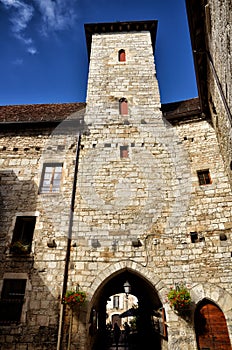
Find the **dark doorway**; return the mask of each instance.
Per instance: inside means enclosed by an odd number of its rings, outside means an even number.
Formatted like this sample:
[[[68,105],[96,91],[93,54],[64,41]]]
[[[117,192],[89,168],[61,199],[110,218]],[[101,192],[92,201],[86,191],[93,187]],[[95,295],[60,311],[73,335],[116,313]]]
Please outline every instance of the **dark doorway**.
[[[164,331],[162,305],[156,291],[151,283],[137,272],[129,269],[124,269],[115,273],[105,280],[96,292],[94,297],[93,308],[94,312],[90,313],[95,315],[90,321],[92,331],[90,335],[91,339],[91,350],[104,350],[115,349],[115,346],[111,330],[106,323],[107,315],[106,308],[107,302],[110,297],[118,293],[124,293],[124,289],[123,287],[126,281],[128,281],[131,287],[131,292],[138,300],[138,305],[137,312],[135,316],[135,320],[136,326],[130,334],[125,345],[124,341],[125,337],[121,336],[118,350],[126,349],[131,350],[147,350],[152,349],[161,350],[161,346],[162,338],[165,342],[166,334]]]
[[[223,313],[219,307],[211,301],[204,299],[198,306],[195,313],[195,326],[198,350],[231,350],[231,346],[227,326],[226,321]]]

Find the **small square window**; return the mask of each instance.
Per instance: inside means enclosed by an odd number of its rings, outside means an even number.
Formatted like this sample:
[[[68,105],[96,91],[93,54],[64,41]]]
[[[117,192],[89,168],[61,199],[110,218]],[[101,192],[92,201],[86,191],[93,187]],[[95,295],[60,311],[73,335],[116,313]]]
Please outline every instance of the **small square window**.
[[[42,177],[41,180],[40,189],[40,193],[55,193],[59,192],[61,183],[62,173],[63,164],[61,163],[48,163],[43,165]]]
[[[120,146],[120,158],[128,158],[129,155],[128,146]]]
[[[0,324],[16,323],[20,322],[24,300],[25,294],[26,283],[26,279],[3,279],[3,285],[0,302]]]
[[[198,178],[199,182],[199,185],[205,185],[210,184],[212,183],[209,171],[209,169],[205,169],[207,170],[201,170],[197,171]]]
[[[16,221],[12,239],[10,250],[11,253],[22,254],[27,254],[31,252],[31,247],[33,236],[36,221],[36,217],[24,216],[26,217],[17,216]]]

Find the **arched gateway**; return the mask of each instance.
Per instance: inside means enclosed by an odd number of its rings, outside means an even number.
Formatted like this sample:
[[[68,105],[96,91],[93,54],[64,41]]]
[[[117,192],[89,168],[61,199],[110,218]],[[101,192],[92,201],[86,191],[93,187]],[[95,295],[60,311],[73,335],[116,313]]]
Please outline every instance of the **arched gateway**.
[[[108,299],[113,295],[120,293],[124,293],[124,285],[126,281],[129,282],[130,288],[130,294],[134,295],[138,300],[138,306],[135,317],[136,323],[136,327],[133,333],[130,337],[131,346],[133,346],[137,349],[142,349],[145,345],[147,349],[156,349],[158,350],[162,348],[162,342],[166,337],[164,318],[164,312],[157,288],[152,284],[150,280],[138,271],[130,267],[129,268],[125,266],[104,278],[97,278],[94,284],[98,281],[102,280],[92,297],[89,306],[88,318],[87,320],[89,325],[88,336],[88,349],[95,350],[109,349],[112,344],[107,333],[106,324],[106,307]],[[105,277],[105,274],[100,275]]]

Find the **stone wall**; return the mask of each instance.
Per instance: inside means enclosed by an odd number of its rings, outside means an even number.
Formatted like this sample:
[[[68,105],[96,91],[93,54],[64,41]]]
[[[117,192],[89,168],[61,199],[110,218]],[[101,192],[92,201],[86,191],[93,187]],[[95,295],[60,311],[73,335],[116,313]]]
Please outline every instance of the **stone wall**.
[[[87,108],[85,119],[89,131],[81,137],[69,272],[68,288],[74,288],[78,285],[88,292],[89,303],[78,318],[74,318],[71,349],[87,350],[89,306],[105,281],[118,271],[129,268],[142,276],[156,291],[166,311],[168,327],[168,340],[163,341],[162,349],[197,349],[193,319],[188,323],[178,317],[166,302],[166,295],[170,286],[183,281],[189,285],[195,307],[202,298],[209,298],[220,306],[226,317],[230,334],[232,336],[231,297],[231,231],[232,225],[231,190],[214,128],[209,122],[196,118],[174,126],[167,122],[160,111],[160,102],[152,49],[149,32],[93,35],[88,88]],[[19,326],[0,326],[3,349],[20,350],[35,350],[56,349],[60,300],[62,288],[77,140],[75,127],[68,134],[60,124],[59,128],[31,128],[20,130],[16,128],[5,130],[0,139],[1,159],[0,167],[1,175],[2,222],[1,241],[1,279],[17,274],[25,274],[28,280],[22,322]],[[20,214],[37,216],[31,256],[16,259],[9,251],[15,217]],[[43,162],[63,162],[63,172],[60,192],[55,194],[42,194],[38,193]],[[197,170],[210,169],[211,184],[199,186]],[[122,96],[128,99],[129,107],[128,115],[119,115],[119,100]],[[119,49],[126,49],[126,62],[117,62]],[[65,313],[65,344],[70,315]],[[190,232],[197,232],[197,240],[192,243]],[[140,239],[141,245],[135,248],[131,242]],[[57,243],[52,248],[48,247],[48,242],[53,240]],[[222,233],[226,236],[226,240],[220,239]]]
[[[231,74],[232,68],[231,52],[232,44],[232,20],[231,15],[232,9],[230,1],[219,1],[209,0],[205,13],[206,37],[206,41],[208,46],[208,50],[212,58],[212,62],[208,58],[208,79],[209,105],[211,110],[212,118],[218,137],[228,173],[231,181],[231,165],[232,155],[231,151],[232,147],[231,140],[231,130],[232,120],[231,116],[232,106],[232,96],[231,92],[232,86]]]

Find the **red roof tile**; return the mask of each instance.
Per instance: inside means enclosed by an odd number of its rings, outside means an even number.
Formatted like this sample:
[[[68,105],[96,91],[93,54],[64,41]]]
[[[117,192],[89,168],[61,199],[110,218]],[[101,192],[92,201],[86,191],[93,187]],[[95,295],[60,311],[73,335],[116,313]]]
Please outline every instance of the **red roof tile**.
[[[86,103],[83,102],[79,103],[72,103],[50,104],[43,104],[21,105],[16,105],[0,106],[0,123],[9,122],[32,122],[49,121],[47,122],[56,121],[62,121],[73,113],[85,108]]]

